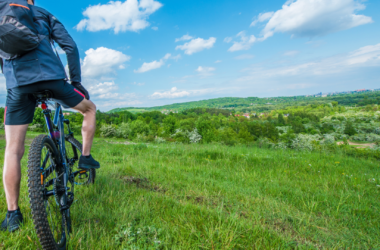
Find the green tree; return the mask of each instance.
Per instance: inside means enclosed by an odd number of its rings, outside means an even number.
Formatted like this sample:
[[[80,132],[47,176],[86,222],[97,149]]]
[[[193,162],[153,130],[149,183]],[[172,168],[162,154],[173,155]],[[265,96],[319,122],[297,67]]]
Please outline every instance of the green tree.
[[[285,121],[283,114],[280,113],[278,116],[278,124],[283,126],[284,125],[286,124]]]
[[[164,130],[166,135],[169,136],[174,133],[176,129],[176,125],[177,119],[172,115],[168,115],[163,121]]]
[[[344,134],[346,134],[350,136],[352,136],[356,134],[357,134],[357,132],[352,123],[351,122],[347,122],[344,130]]]

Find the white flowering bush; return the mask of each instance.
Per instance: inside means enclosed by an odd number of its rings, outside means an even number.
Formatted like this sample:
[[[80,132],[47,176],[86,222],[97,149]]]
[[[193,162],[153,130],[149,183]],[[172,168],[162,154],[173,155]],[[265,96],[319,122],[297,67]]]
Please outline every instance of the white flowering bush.
[[[40,124],[35,124],[30,126],[27,128],[31,131],[36,132],[43,132],[44,130],[44,125]],[[1,129],[5,128],[4,127],[3,123],[2,125],[1,123],[2,127]]]
[[[379,126],[375,128],[373,132],[376,134],[380,135],[380,126]]]
[[[315,148],[314,147],[315,142],[319,142],[320,140],[320,136],[318,135],[311,135],[299,134],[293,141],[292,139],[291,148],[302,151],[303,150],[311,151]]]
[[[286,143],[284,142],[280,142],[276,144],[275,144],[274,148],[279,149],[287,149],[288,148]]]
[[[289,130],[290,128],[291,130],[291,126],[279,126],[281,127],[276,127],[279,132],[282,133],[287,133]]]
[[[165,143],[166,141],[164,138],[160,137],[156,137],[155,139],[155,143],[162,144],[160,143]]]
[[[129,138],[130,134],[131,134],[131,130],[130,125],[129,123],[123,123],[116,129],[115,134],[116,138],[117,137],[126,139]]]
[[[201,141],[202,137],[198,132],[199,131],[195,128],[194,130],[190,132],[185,130],[180,129],[176,129],[174,134],[171,135],[171,138],[176,139],[177,142],[190,143],[197,143]]]
[[[335,144],[335,137],[331,134],[325,134],[324,137],[323,141],[321,141],[321,144],[327,145],[331,145]]]
[[[99,134],[103,137],[112,137],[116,136],[116,130],[114,126],[112,125],[104,125],[100,128],[101,134]]]
[[[348,139],[349,137],[348,135],[336,132],[329,134],[338,140]]]
[[[198,131],[196,127],[193,131],[188,133],[188,138],[189,136],[190,143],[197,143],[201,141],[202,140],[202,136],[198,133]]]
[[[351,140],[360,141],[373,142],[380,141],[380,135],[374,134],[357,134],[359,135],[355,135],[351,137],[353,139]]]
[[[261,147],[267,148],[271,148],[276,146],[276,144],[275,144],[270,141],[269,140],[268,138],[264,137],[260,137],[257,142],[258,146]]]

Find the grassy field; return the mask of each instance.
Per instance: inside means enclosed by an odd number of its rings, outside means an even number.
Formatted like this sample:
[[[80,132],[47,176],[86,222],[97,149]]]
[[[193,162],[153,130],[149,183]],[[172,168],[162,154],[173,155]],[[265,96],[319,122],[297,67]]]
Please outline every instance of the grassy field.
[[[380,203],[379,199],[380,189],[379,161],[358,159],[341,155],[263,149],[243,146],[230,147],[217,145],[151,144],[123,145],[123,141],[97,138],[95,142],[93,155],[101,162],[102,167],[98,172],[95,186],[76,188],[76,202],[72,208],[74,231],[68,249],[380,249]],[[30,214],[26,175],[27,157],[24,157],[21,202],[20,206],[25,218],[25,224],[21,230],[13,234],[0,232],[0,249],[40,249]],[[7,212],[3,190],[0,194],[2,217]],[[5,143],[3,137],[0,141],[0,161],[3,162]],[[27,146],[36,135],[29,134]]]

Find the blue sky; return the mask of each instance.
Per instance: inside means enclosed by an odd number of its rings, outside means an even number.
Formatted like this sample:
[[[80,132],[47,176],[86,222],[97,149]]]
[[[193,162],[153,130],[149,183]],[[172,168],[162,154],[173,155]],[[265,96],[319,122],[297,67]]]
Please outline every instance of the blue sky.
[[[37,0],[36,4],[51,12],[64,24],[78,45],[82,60],[83,85],[90,90],[92,98],[100,110],[104,111],[117,107],[146,107],[220,97],[249,97],[288,96],[347,90],[380,88],[380,0],[292,0],[247,1],[219,0],[200,1],[196,0],[151,0],[103,1],[73,0],[59,1]],[[65,55],[61,50],[61,56],[65,64]]]

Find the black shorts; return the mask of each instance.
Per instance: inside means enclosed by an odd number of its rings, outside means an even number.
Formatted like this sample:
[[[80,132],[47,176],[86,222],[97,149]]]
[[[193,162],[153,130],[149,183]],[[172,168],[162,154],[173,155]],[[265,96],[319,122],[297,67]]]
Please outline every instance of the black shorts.
[[[4,119],[4,125],[20,125],[29,124],[33,122],[34,113],[36,105],[36,101],[33,97],[32,93],[40,92],[46,90],[53,92],[53,100],[59,103],[66,108],[72,108],[78,105],[84,99],[84,95],[70,84],[63,80],[55,80],[53,81],[46,81],[13,88],[7,90],[7,95]]]

